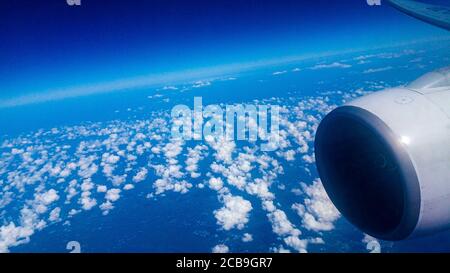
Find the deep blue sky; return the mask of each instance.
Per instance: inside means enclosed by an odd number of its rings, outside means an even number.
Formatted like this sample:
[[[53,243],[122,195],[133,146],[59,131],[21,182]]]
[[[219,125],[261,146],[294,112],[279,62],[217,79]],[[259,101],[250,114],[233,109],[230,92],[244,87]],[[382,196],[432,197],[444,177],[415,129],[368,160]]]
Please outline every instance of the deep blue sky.
[[[402,14],[385,4],[380,7],[369,7],[364,0],[316,0],[312,1],[286,0],[158,0],[151,1],[137,0],[82,0],[81,7],[69,7],[64,0],[1,0],[0,8],[0,98],[11,97],[30,92],[36,92],[149,74],[276,58],[286,56],[369,47],[447,35],[445,31],[427,25]]]

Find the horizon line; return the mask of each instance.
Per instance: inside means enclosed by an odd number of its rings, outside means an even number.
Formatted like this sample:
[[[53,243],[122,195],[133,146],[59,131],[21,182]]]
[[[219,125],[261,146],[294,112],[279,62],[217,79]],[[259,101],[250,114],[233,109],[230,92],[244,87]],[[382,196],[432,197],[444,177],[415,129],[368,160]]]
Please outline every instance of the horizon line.
[[[5,99],[0,99],[0,109],[10,108],[28,105],[88,96],[98,94],[103,94],[122,91],[132,91],[144,88],[159,87],[166,85],[172,85],[192,83],[196,81],[205,80],[215,80],[238,73],[250,71],[265,67],[292,63],[342,55],[380,49],[394,48],[396,47],[450,40],[450,36],[441,36],[437,37],[398,43],[367,48],[350,49],[335,51],[327,51],[314,54],[309,54],[289,56],[279,58],[253,61],[242,63],[234,63],[194,69],[184,70],[173,72],[168,72],[118,79],[106,82],[94,83],[78,86],[49,90],[41,92],[35,92]]]

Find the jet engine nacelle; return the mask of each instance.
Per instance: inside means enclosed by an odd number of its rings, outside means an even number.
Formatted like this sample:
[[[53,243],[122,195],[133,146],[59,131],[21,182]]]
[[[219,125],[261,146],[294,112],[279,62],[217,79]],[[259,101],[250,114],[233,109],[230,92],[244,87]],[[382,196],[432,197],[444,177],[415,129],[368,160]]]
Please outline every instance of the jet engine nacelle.
[[[316,134],[315,145],[317,168],[326,192],[339,211],[353,224],[366,233],[377,238],[387,240],[400,240],[450,228],[450,66],[427,74],[407,86],[377,92],[357,99],[334,110],[325,117],[319,126]]]

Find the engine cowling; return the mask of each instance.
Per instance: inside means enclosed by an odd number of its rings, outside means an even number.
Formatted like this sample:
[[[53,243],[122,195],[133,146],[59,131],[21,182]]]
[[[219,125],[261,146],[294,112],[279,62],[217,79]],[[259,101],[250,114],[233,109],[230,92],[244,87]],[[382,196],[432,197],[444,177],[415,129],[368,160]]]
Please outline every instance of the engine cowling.
[[[323,119],[318,128],[315,141],[316,164],[324,187],[330,198],[342,215],[364,232],[379,239],[390,240],[401,240],[450,228],[450,66],[427,74],[407,86],[377,92],[357,99],[332,111]]]

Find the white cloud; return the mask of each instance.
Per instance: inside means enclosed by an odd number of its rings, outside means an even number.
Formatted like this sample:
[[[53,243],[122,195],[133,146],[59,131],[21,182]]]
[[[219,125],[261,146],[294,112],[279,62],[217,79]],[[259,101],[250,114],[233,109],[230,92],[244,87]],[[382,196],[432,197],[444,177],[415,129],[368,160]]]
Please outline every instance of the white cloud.
[[[334,62],[330,64],[318,64],[310,68],[310,69],[315,70],[321,69],[336,68],[350,68],[351,66],[351,65],[338,62]]]
[[[120,157],[119,156],[107,153],[104,153],[102,156],[102,161],[105,163],[113,165],[117,163],[120,159]]]
[[[213,177],[211,179],[210,177],[209,183],[209,187],[214,190],[218,191],[222,189],[223,185],[223,182],[221,178],[217,178]]]
[[[50,218],[48,218],[50,222],[60,221],[58,220],[60,220],[60,216],[61,208],[57,207],[58,208],[55,208],[50,212],[49,217]]]
[[[8,225],[0,226],[0,253],[4,253],[9,252],[9,247],[17,246],[28,242],[30,237],[34,232],[34,228],[27,226],[28,227],[16,226],[12,221]]]
[[[191,86],[194,88],[199,88],[209,86],[211,85],[211,82],[210,81],[202,80],[201,81],[197,81]]]
[[[58,200],[59,198],[59,196],[56,191],[57,190],[51,189],[41,194],[37,194],[35,198],[36,200],[40,202],[44,205],[48,205]]]
[[[105,202],[100,205],[100,209],[103,211],[103,215],[107,215],[111,209],[112,210],[114,207],[114,205],[109,201],[107,201]]]
[[[175,86],[165,86],[161,89],[164,90],[177,90],[179,89]]]
[[[248,183],[246,186],[246,191],[250,194],[255,195],[263,199],[270,199],[274,198],[274,195],[270,192],[269,187],[269,183],[261,179],[257,178],[254,182]]]
[[[120,197],[120,194],[121,190],[116,188],[112,189],[111,189],[106,192],[105,199],[107,199],[109,201],[113,202],[117,201]]]
[[[379,241],[375,238],[369,235],[365,234],[363,239],[362,242],[366,244],[366,249],[371,253],[381,253],[381,245]]]
[[[253,241],[253,236],[251,234],[247,233],[245,233],[242,238],[242,241],[245,242],[249,242]]]
[[[287,73],[287,71],[285,70],[281,71],[277,71],[272,73],[272,75],[281,75]]]
[[[292,235],[296,236],[301,234],[301,232],[293,226],[293,225],[288,219],[286,215],[282,210],[276,209],[274,211],[268,214],[269,219],[271,222],[274,233],[280,236],[287,235]]]
[[[90,210],[95,206],[97,205],[97,200],[90,197],[90,192],[83,192],[79,202],[84,210]]]
[[[316,231],[329,231],[334,229],[334,222],[341,216],[330,200],[323,187],[320,181],[317,178],[312,185],[301,184],[303,191],[306,195],[304,201],[304,205],[300,204],[293,204],[292,207],[302,219],[302,224],[306,229]]]
[[[393,69],[393,67],[391,66],[386,66],[388,67],[374,68],[368,69],[362,72],[365,74],[368,74],[380,72],[387,71]]]
[[[145,168],[141,168],[139,172],[133,177],[133,181],[136,183],[144,181],[146,179],[148,172],[149,171]]]
[[[218,224],[222,226],[225,230],[229,230],[235,228],[239,229],[243,229],[245,225],[249,220],[249,214],[252,209],[251,203],[239,196],[225,195],[223,198],[224,207],[218,210],[214,211],[215,218],[217,219]]]
[[[98,185],[97,188],[97,192],[102,193],[106,192],[107,190],[107,186],[103,185]]]
[[[215,253],[228,253],[229,251],[229,247],[223,244],[218,244],[220,245],[217,245],[212,248],[212,252]]]
[[[284,242],[289,246],[296,250],[297,252],[302,253],[306,253],[307,251],[308,240],[302,240],[297,236],[289,236],[284,239]]]

